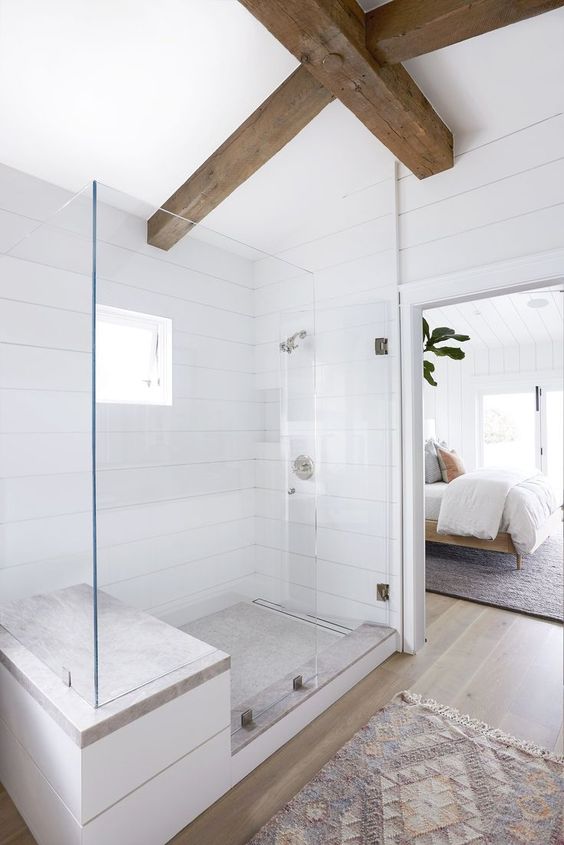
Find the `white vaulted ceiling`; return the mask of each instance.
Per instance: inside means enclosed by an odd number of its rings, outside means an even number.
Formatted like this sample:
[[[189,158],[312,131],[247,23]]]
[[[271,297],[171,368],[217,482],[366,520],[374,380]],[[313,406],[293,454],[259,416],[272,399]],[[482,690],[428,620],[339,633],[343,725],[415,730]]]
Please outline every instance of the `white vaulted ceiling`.
[[[95,178],[154,205],[161,204],[296,67],[297,61],[235,0],[0,0],[0,161],[72,190]],[[339,103],[332,103],[320,116],[205,220],[207,226],[262,249],[276,252],[324,232],[354,224],[359,193],[391,176],[392,155]],[[564,30],[564,8],[410,61],[407,67],[455,135],[457,153],[564,111],[562,77]],[[366,9],[377,3],[365,0]]]
[[[447,326],[469,335],[475,348],[495,349],[520,345],[562,343],[564,323],[564,282],[559,285],[544,289],[458,303],[439,308],[431,309],[424,313],[432,327]],[[539,308],[530,307],[529,302],[543,298],[547,302],[546,306]]]

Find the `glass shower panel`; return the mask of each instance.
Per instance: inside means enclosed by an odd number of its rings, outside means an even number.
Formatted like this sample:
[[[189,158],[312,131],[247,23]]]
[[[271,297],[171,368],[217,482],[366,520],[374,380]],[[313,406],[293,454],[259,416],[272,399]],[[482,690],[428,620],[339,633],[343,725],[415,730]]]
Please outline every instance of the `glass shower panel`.
[[[92,296],[93,190],[89,186],[40,224],[30,222],[28,231],[2,256],[0,364],[0,471],[2,492],[0,508],[0,624],[92,706],[97,704],[96,677],[95,592],[93,536],[92,419]]]
[[[189,269],[171,255],[147,245],[147,221],[154,211],[149,205],[99,183],[96,207],[96,385],[95,411],[97,555],[98,575],[98,663],[99,703],[103,704],[214,653],[214,644],[187,636],[175,626],[184,621],[183,608],[213,579],[214,561],[199,562],[207,557],[201,547],[210,542],[214,510],[207,498],[217,480],[212,472],[202,478],[202,462],[209,456],[211,428],[203,421],[194,395],[205,381],[193,372],[194,380],[184,378],[184,347],[188,333],[197,333],[203,307],[198,301],[206,278],[199,278],[196,289]]]
[[[253,580],[252,616],[254,621],[253,642],[248,645],[258,671],[251,694],[239,697],[234,689],[233,726],[236,730],[252,710],[253,720],[267,721],[292,704],[293,697],[301,695],[315,684],[317,646],[315,530],[315,342],[313,278],[311,274],[278,259],[262,255],[254,261],[255,305],[255,390],[261,417],[256,439],[255,542],[255,572]],[[300,309],[288,307],[288,303],[299,303]]]
[[[99,698],[101,704],[220,649],[231,655],[233,730],[292,693],[294,678],[303,672],[305,684],[315,673],[315,618],[313,526],[298,525],[289,532],[284,510],[289,489],[280,449],[280,303],[295,295],[308,303],[309,315],[304,327],[312,331],[312,276],[236,241],[159,209],[155,216],[147,206],[99,184],[97,208],[96,276],[96,417]],[[147,244],[147,218],[168,230],[169,224],[183,236],[169,252]],[[289,567],[288,556],[298,542],[309,556],[306,565]],[[135,626],[141,611],[146,635],[159,639],[160,647],[151,651]],[[304,346],[307,365],[312,373],[311,336]],[[313,425],[311,392],[308,426]]]
[[[267,611],[262,615],[272,630],[264,658],[270,666],[271,684],[266,686],[262,701],[262,708],[291,693],[294,684],[308,686],[315,682],[317,645],[321,633],[317,625],[316,586],[316,538],[315,369],[315,335],[312,280],[309,274],[302,274],[300,281],[301,301],[312,300],[310,307],[280,313],[277,334],[272,338],[269,359],[276,366],[271,372],[262,374],[262,385],[270,384],[265,405],[264,441],[261,445],[262,458],[257,465],[257,575],[260,592],[256,603]],[[289,268],[282,275],[286,285]]]
[[[344,629],[352,630],[364,623],[388,625],[390,602],[384,598],[390,580],[391,544],[393,514],[391,490],[393,419],[393,396],[391,390],[391,357],[386,352],[390,325],[387,302],[370,300],[353,302],[347,301],[318,306],[316,313],[316,431],[318,464],[317,485],[317,606],[319,618],[342,625]]]

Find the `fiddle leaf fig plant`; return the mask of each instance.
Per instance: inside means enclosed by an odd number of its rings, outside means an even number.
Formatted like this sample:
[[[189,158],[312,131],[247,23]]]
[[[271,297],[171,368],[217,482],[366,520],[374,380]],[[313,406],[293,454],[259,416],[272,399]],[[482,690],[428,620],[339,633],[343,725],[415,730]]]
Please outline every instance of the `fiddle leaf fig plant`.
[[[447,341],[462,343],[470,340],[470,336],[455,333],[455,330],[448,327],[440,327],[436,328],[431,331],[427,320],[423,317],[423,355],[433,354],[438,357],[448,357],[454,360],[462,360],[465,356],[465,352],[458,346],[437,346]],[[432,386],[438,386],[433,376],[435,369],[435,364],[423,357],[423,375],[425,380]]]

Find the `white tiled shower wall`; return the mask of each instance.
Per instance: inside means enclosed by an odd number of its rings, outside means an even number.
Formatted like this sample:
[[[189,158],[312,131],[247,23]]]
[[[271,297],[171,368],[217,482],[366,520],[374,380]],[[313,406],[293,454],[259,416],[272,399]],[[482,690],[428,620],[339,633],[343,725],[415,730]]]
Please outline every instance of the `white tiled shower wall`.
[[[173,318],[173,407],[105,406],[98,407],[98,541],[99,585],[125,601],[171,619],[180,619],[187,605],[225,591],[250,595],[266,594],[265,573],[277,548],[275,522],[265,523],[264,509],[282,480],[281,463],[265,453],[264,441],[277,437],[279,406],[271,401],[278,388],[280,311],[306,305],[311,314],[313,282],[320,302],[333,304],[381,287],[394,300],[391,207],[372,222],[305,247],[292,261],[306,260],[316,273],[296,271],[281,262],[254,262],[189,238],[167,254],[146,246],[144,222],[116,211],[111,226],[113,244],[98,249],[98,302]],[[0,591],[3,601],[91,579],[90,374],[90,245],[54,228],[40,229],[30,240],[18,241],[69,198],[67,192],[5,167],[0,170],[3,212],[1,272],[0,357],[0,550]],[[376,581],[384,579],[388,512],[382,503],[391,465],[383,439],[375,430],[369,462],[355,463],[347,417],[353,388],[357,420],[383,418],[378,394],[366,387],[366,361],[347,362],[347,332],[359,332],[353,325],[338,333],[337,326],[319,336],[319,427],[332,429],[320,503],[318,587],[325,593],[325,611],[362,618],[386,619],[374,600]],[[284,571],[296,574],[297,585],[311,567],[301,567],[299,538],[309,527],[307,518]],[[381,325],[365,327],[369,334],[391,334],[382,308]]]

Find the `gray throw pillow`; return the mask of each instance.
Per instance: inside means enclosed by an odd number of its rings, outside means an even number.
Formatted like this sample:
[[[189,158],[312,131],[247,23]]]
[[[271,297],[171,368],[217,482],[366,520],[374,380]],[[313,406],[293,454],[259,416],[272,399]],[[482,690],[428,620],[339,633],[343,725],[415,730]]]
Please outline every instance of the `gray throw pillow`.
[[[437,441],[430,439],[425,442],[424,458],[425,456],[425,483],[429,484],[439,482],[443,480],[442,473],[435,446],[436,443],[442,447],[446,447],[446,443],[442,441]]]

